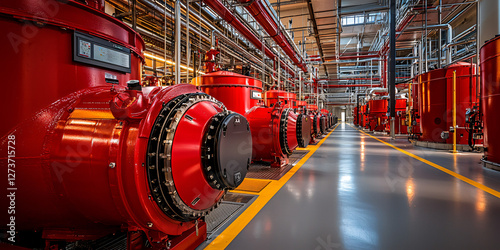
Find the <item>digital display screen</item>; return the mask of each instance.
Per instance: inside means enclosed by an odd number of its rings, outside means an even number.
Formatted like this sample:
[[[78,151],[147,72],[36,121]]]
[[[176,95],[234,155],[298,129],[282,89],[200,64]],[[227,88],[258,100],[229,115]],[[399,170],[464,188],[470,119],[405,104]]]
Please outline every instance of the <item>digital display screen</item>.
[[[85,63],[121,72],[127,73],[131,72],[131,50],[117,44],[91,35],[78,32],[75,32],[74,37],[74,48],[73,59],[78,62]]]

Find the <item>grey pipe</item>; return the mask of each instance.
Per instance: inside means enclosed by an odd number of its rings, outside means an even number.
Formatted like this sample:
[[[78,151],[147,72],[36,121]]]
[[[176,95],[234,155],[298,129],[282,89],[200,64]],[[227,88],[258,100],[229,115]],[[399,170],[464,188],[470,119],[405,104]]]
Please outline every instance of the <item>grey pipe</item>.
[[[180,0],[176,0],[175,5],[175,84],[180,84],[181,80],[181,73],[180,69],[181,59],[181,13]]]
[[[453,38],[453,29],[451,25],[449,24],[440,24],[436,25],[429,25],[426,27],[409,27],[407,28],[403,31],[401,32],[408,31],[418,30],[431,29],[447,29],[448,31],[447,40],[447,44],[449,44],[452,42]],[[446,63],[449,64],[451,63],[451,48],[447,48],[446,57]]]

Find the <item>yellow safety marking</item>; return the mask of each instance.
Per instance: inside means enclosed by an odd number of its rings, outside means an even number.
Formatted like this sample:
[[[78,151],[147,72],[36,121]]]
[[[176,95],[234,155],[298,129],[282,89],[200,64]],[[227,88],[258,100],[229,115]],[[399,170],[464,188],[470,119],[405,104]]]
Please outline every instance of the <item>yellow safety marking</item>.
[[[255,201],[232,223],[218,236],[204,249],[216,249],[218,250],[226,248],[245,227],[270,200],[285,184],[302,166],[314,153],[338,126],[338,125],[316,145],[309,145],[306,149],[310,150],[302,159],[279,180],[270,182],[259,194]]]
[[[116,119],[113,115],[110,110],[100,110],[80,109],[75,109],[70,115],[69,119]]]
[[[380,142],[401,152],[416,159],[433,167],[441,171],[461,180],[469,184],[486,192],[499,198],[500,198],[500,192],[497,191],[484,185],[466,177],[448,169],[425,159],[409,152],[399,148],[393,145],[378,138],[367,133],[356,128],[354,129],[356,129],[360,132],[371,137],[372,138]]]
[[[234,190],[232,191],[241,192],[254,193],[258,193],[262,191],[271,181],[272,180],[257,179],[249,178],[245,178],[241,184]]]

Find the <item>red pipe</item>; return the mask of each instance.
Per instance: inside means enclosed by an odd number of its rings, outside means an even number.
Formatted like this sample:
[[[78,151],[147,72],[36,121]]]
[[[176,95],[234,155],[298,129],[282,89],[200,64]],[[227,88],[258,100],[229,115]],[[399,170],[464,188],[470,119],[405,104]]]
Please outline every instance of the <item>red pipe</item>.
[[[371,85],[369,84],[353,84],[349,85],[323,85],[324,88],[335,88],[352,87],[379,87],[382,85],[378,84]]]
[[[329,78],[316,79],[319,81],[334,81],[351,80],[380,80],[385,78],[383,77],[381,78],[345,78],[341,79],[335,78]],[[396,79],[405,79],[409,77],[407,77],[396,77]],[[400,86],[399,84],[398,86]]]
[[[261,0],[240,0],[241,3],[246,4],[246,9],[273,39],[283,50],[295,64],[299,67],[307,74],[307,69],[304,64],[301,56],[297,53],[295,51],[284,35],[280,30],[280,28],[273,19],[270,14],[264,6]]]
[[[243,36],[253,44],[256,48],[261,49],[263,46],[262,42],[245,26],[219,1],[217,0],[205,0],[204,2],[215,12],[222,18],[236,29]],[[266,45],[264,48],[264,52],[269,59],[275,60],[276,56]],[[289,67],[285,65],[287,64],[280,59],[280,64],[282,68],[286,70],[295,78],[295,72]]]

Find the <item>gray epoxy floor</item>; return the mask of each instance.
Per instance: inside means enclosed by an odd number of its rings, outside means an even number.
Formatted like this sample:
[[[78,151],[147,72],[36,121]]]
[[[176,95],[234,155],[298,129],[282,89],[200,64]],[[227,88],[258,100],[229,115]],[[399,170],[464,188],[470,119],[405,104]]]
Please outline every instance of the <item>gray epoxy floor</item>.
[[[385,145],[345,124],[341,124],[314,154],[253,219],[230,244],[228,249],[430,249],[500,249],[500,199],[496,197]],[[390,143],[496,190],[500,190],[500,172],[482,168],[479,162],[481,154],[464,153],[455,156],[446,152],[414,147],[402,138],[394,141],[378,136]]]

